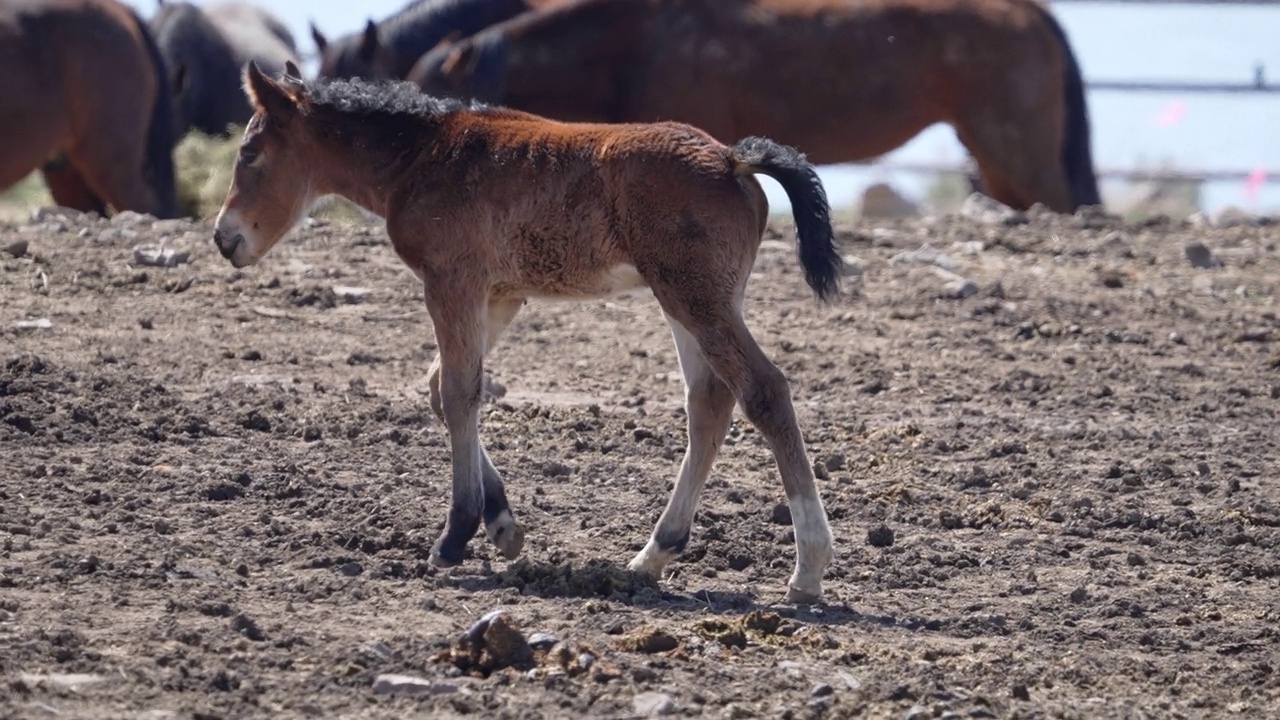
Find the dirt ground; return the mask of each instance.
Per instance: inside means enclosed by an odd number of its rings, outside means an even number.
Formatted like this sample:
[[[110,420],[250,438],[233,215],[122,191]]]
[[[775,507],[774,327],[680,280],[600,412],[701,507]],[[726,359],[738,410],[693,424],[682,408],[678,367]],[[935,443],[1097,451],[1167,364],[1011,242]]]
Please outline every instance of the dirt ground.
[[[421,389],[435,347],[419,288],[376,228],[309,224],[256,267],[236,272],[213,251],[210,226],[127,216],[108,221],[54,214],[1,229],[0,268],[0,716],[17,718],[580,717],[1172,718],[1277,716],[1280,711],[1280,487],[1276,479],[1280,397],[1280,226],[1145,222],[1034,213],[840,224],[852,271],[836,306],[819,307],[801,279],[785,215],[769,231],[749,293],[748,323],[789,379],[838,545],[822,606],[780,605],[794,556],[792,528],[772,458],[740,412],[705,493],[688,551],[656,585],[624,571],[663,508],[685,446],[682,388],[673,344],[652,296],[526,307],[487,364],[493,380],[481,431],[528,536],[523,558],[508,564],[480,536],[463,567],[437,572],[426,558],[447,511],[449,444]],[[166,268],[135,263],[134,247],[148,242],[189,253],[189,262]],[[493,610],[506,611],[463,639],[468,628]]]

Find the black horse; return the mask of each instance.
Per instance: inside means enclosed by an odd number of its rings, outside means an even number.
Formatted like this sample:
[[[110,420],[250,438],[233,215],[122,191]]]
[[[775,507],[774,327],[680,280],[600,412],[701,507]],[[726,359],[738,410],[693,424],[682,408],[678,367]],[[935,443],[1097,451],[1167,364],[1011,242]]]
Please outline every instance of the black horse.
[[[266,71],[279,74],[288,61],[299,63],[296,49],[290,44],[292,38],[279,32],[284,26],[264,11],[237,3],[224,3],[220,6],[210,6],[209,13],[190,2],[163,2],[149,24],[168,65],[174,102],[175,128],[180,138],[193,128],[211,136],[226,137],[229,125],[245,124],[253,113],[242,89],[242,68],[252,59]]]
[[[418,59],[445,39],[458,39],[472,35],[492,25],[527,11],[561,4],[567,0],[416,0],[377,24],[370,18],[363,30],[329,41],[312,22],[312,35],[320,56],[319,76],[337,78],[404,79]]]

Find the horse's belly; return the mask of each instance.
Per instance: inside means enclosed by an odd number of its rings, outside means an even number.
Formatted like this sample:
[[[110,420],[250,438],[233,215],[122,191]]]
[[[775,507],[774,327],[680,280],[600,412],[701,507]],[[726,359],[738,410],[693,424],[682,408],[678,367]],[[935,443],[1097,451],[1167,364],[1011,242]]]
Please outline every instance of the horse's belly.
[[[648,285],[633,264],[623,262],[616,264],[600,272],[562,277],[550,282],[541,282],[528,289],[527,296],[545,300],[564,300],[569,301],[601,298],[638,293],[648,289]]]

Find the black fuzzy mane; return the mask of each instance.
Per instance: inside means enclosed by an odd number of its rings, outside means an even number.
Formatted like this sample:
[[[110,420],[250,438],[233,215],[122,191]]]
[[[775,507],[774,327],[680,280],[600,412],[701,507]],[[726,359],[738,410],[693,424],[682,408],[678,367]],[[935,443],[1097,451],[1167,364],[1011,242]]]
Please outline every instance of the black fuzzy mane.
[[[305,95],[309,105],[315,110],[330,110],[345,115],[397,117],[413,116],[434,118],[460,111],[489,109],[486,105],[477,102],[435,97],[425,94],[414,84],[403,81],[375,81],[358,79],[331,80],[322,79],[305,83]]]

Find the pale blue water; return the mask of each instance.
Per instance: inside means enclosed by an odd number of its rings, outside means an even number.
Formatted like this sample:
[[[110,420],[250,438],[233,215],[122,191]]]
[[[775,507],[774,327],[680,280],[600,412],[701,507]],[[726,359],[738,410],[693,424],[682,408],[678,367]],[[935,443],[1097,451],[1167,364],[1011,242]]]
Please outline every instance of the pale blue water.
[[[1205,95],[1139,94],[1094,90],[1089,95],[1095,165],[1101,168],[1155,167],[1166,164],[1189,169],[1268,170],[1276,182],[1266,184],[1253,205],[1248,202],[1243,182],[1209,183],[1202,192],[1205,208],[1212,212],[1230,204],[1261,212],[1280,212],[1280,95]],[[1064,26],[1087,79],[1251,82],[1254,64],[1264,64],[1272,82],[1280,82],[1280,6],[1191,6],[1050,2],[1050,6]],[[366,18],[382,19],[408,0],[366,0],[357,3],[328,0],[265,0],[260,4],[276,13],[292,28],[304,54],[314,51],[308,24],[313,19],[330,38],[362,27]],[[852,202],[869,182],[887,181],[909,196],[920,197],[929,181],[925,176],[861,166],[839,166],[819,169],[834,205]],[[949,126],[933,126],[888,157],[894,160],[959,164],[965,155]],[[1159,127],[1155,118],[1172,103],[1185,102],[1186,116],[1172,127]],[[786,199],[777,185],[766,180],[766,189],[776,210],[786,208]],[[148,15],[156,8],[152,0],[126,0]],[[1104,194],[1117,186],[1105,183]]]

